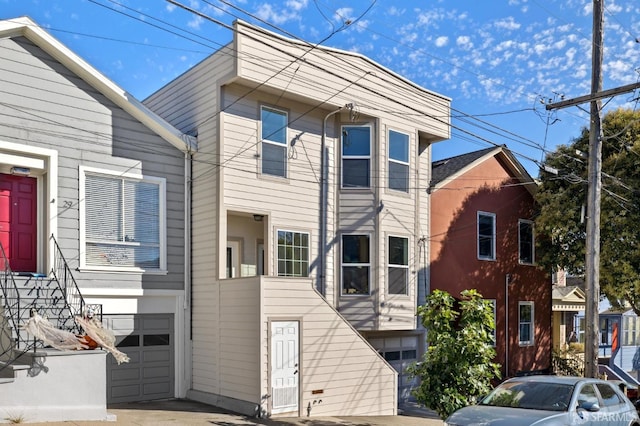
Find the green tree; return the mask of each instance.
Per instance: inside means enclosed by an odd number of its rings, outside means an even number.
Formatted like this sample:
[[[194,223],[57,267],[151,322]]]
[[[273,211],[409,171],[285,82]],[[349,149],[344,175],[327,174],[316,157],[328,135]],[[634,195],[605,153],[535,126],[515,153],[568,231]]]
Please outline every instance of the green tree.
[[[485,299],[475,290],[464,290],[456,308],[456,300],[445,291],[435,290],[428,297],[426,303],[418,308],[418,314],[428,333],[428,348],[421,362],[410,366],[407,372],[421,380],[420,385],[412,391],[418,402],[435,411],[444,419],[456,410],[475,402],[478,397],[486,395],[491,389],[491,380],[500,376],[500,365],[491,361],[495,356],[495,350],[493,346],[493,332],[495,326],[491,302]]]
[[[630,303],[636,313],[640,314],[640,187],[640,111],[618,109],[605,115],[602,125],[603,132],[602,151],[602,186],[600,231],[601,235],[600,287],[602,292],[616,308]],[[580,135],[569,144],[560,146],[545,158],[545,164],[557,170],[557,174],[544,171],[540,174],[541,185],[536,197],[540,210],[536,223],[538,263],[548,270],[565,269],[571,274],[583,276],[585,266],[586,218],[587,211],[589,130],[583,127]]]

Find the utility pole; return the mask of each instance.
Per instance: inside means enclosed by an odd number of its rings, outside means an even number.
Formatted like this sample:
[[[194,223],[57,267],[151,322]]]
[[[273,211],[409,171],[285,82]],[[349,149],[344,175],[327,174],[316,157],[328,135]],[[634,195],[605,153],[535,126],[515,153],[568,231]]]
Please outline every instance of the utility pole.
[[[640,87],[640,82],[602,91],[602,76],[601,71],[603,59],[603,20],[604,0],[593,0],[592,66],[592,75],[591,94],[546,105],[547,111],[590,102],[590,119],[588,171],[587,220],[585,260],[586,299],[585,314],[585,377],[598,377],[599,332],[600,267],[600,214],[602,154],[601,99],[632,91]]]
[[[598,378],[599,329],[600,271],[600,230],[602,143],[601,112],[601,101],[597,99],[590,102],[590,124],[588,169],[587,230],[585,267],[586,289],[585,324],[585,377]],[[604,0],[593,0],[592,62],[592,71],[591,94],[598,94],[602,89],[602,75],[601,71],[603,59],[603,20]]]
[[[590,103],[590,133],[589,142],[587,220],[585,262],[586,295],[585,318],[585,377],[598,377],[599,327],[599,302],[600,296],[599,275],[600,253],[600,207],[601,185],[601,154],[602,150],[601,123],[601,95],[602,79],[601,70],[603,58],[603,0],[593,0],[592,68],[592,75],[591,94],[588,99]],[[546,105],[547,110],[560,108],[585,102],[584,97],[577,100],[563,101],[561,105],[555,104]]]

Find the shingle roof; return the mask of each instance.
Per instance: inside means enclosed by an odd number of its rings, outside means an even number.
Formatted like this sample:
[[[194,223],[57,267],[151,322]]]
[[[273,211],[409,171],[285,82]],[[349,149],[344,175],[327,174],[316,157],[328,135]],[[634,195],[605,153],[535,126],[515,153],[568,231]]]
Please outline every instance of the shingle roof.
[[[464,154],[432,162],[432,176],[431,185],[433,186],[439,183],[485,155],[495,150],[496,147],[489,148]]]

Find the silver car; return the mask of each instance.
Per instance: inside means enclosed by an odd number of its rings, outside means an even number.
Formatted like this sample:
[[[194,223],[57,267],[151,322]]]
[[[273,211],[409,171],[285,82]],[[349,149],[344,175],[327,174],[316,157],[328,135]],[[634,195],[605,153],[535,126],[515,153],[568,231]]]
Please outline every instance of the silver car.
[[[508,426],[531,425],[541,426],[556,425],[575,425],[640,426],[640,421],[636,409],[616,383],[597,379],[561,376],[530,376],[509,379],[498,386],[477,405],[465,407],[454,412],[444,423],[449,426],[496,426],[501,425]]]

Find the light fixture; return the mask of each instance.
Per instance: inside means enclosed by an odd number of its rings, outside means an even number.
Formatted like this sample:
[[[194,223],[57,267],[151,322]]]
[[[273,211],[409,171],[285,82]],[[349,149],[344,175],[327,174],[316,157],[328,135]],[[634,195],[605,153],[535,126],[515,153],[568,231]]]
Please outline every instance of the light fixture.
[[[253,215],[254,220],[258,222],[262,222],[263,220],[264,215],[256,214]]]
[[[25,176],[29,176],[30,172],[30,169],[31,168],[14,166],[10,170],[12,175]]]

